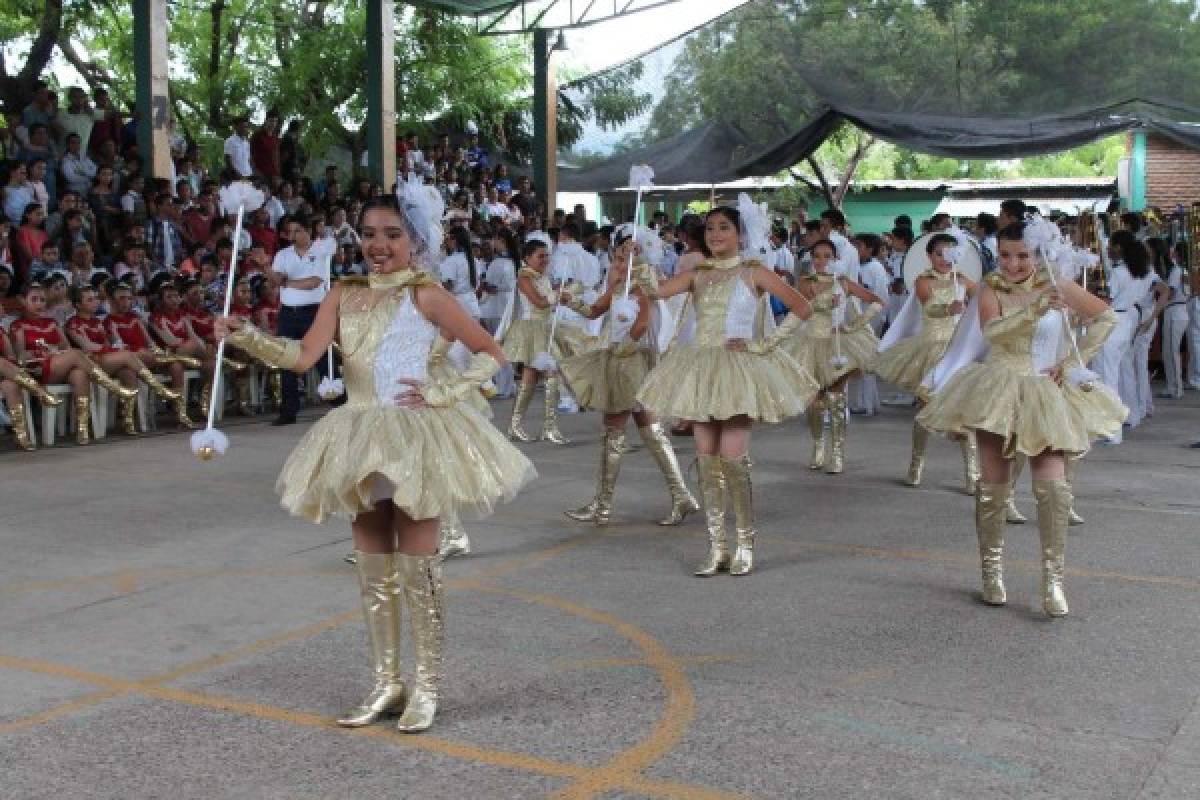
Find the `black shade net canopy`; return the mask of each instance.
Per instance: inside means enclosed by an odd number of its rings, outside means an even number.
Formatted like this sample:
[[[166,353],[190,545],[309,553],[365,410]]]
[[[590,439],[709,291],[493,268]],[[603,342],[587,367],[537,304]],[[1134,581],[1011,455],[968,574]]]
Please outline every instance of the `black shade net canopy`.
[[[596,95],[594,82],[645,93],[653,98],[650,111],[624,125],[626,147],[607,162],[562,179],[573,190],[599,190],[624,185],[631,163],[670,164],[668,183],[711,183],[737,176],[773,175],[803,160],[848,123],[892,143],[920,152],[967,159],[1007,159],[1063,150],[1130,129],[1152,129],[1186,146],[1200,149],[1200,7],[1190,0],[752,0],[738,9],[622,65],[566,86],[573,99]]]

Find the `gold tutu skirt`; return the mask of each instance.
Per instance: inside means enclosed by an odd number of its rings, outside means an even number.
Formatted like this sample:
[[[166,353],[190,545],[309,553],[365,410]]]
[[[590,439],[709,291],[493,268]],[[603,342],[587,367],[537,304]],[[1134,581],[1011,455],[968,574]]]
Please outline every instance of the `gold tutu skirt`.
[[[619,355],[611,349],[605,348],[562,359],[560,369],[574,393],[579,404],[584,409],[612,414],[634,410],[637,405],[637,393],[650,370],[650,354],[643,350],[638,350],[629,355]]]
[[[531,364],[539,353],[549,352],[554,358],[558,359],[586,352],[594,344],[583,329],[559,323],[555,328],[554,345],[550,350],[550,329],[552,321],[529,319],[514,321],[506,333],[502,346],[506,357],[511,363]]]
[[[903,340],[877,356],[874,366],[875,373],[888,382],[893,384],[908,392],[915,393],[919,391],[923,379],[941,360],[948,345],[948,341],[927,340],[918,336]]]
[[[873,371],[879,342],[871,329],[865,328],[838,336],[840,353],[847,361],[844,366],[837,367],[831,362],[836,352],[833,336],[829,338],[801,335],[784,345],[790,354],[801,367],[814,377],[822,388],[830,387],[842,377],[857,371],[866,372]]]
[[[812,377],[781,347],[765,355],[730,350],[725,347],[682,345],[668,352],[656,367],[650,371],[637,394],[637,401],[660,417],[693,421],[724,420],[745,414],[754,420],[773,424],[803,413],[819,389]]]
[[[1001,365],[985,362],[966,366],[953,376],[942,390],[931,397],[916,419],[923,427],[949,434],[980,430],[1004,437],[1006,455],[1024,454],[1032,457],[1050,449],[1075,454],[1085,453],[1094,439],[1118,433],[1128,411],[1115,394],[1099,382],[1088,392],[1069,384],[1060,387],[1046,376],[1025,374]]]
[[[412,409],[348,404],[330,412],[310,429],[288,458],[276,483],[282,506],[292,514],[319,523],[334,513],[350,517],[373,508],[381,498],[388,497],[415,520],[439,517],[451,510],[482,516],[491,512],[497,502],[510,500],[537,475],[531,462],[480,414],[465,407]]]

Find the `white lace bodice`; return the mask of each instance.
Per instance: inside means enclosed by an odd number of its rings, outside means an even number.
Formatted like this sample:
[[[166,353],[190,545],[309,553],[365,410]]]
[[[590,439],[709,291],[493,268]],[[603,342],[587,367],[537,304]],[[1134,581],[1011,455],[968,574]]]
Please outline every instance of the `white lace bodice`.
[[[400,379],[407,378],[422,382],[426,380],[429,354],[437,333],[436,328],[418,311],[413,302],[411,293],[407,293],[405,298],[383,337],[377,350],[373,369],[376,398],[382,404],[391,404],[403,388],[398,384]]]
[[[1057,310],[1051,310],[1039,318],[1030,343],[1032,365],[1035,372],[1040,373],[1056,365],[1059,361],[1059,350],[1063,335],[1063,319],[1062,312]]]
[[[758,302],[753,291],[740,276],[734,279],[734,284],[726,312],[726,323],[725,328],[726,338],[730,340],[740,339],[745,340],[751,340],[755,338],[755,322],[758,309]]]

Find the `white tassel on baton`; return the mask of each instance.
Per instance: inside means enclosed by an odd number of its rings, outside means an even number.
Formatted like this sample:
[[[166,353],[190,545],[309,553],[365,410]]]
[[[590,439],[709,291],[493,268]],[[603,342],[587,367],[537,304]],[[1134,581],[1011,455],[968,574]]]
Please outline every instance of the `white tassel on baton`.
[[[327,401],[331,401],[342,396],[345,392],[344,383],[340,378],[336,378],[334,354],[334,349],[331,342],[327,352],[327,372],[318,385],[318,395]],[[330,289],[332,285],[332,251],[326,257],[325,262],[326,288]]]
[[[635,165],[630,168],[629,185],[636,189],[636,196],[634,216],[633,221],[635,242],[637,237],[637,232],[640,221],[640,209],[644,190],[653,187],[654,169],[648,165]],[[631,292],[634,257],[635,248],[631,248],[628,263],[628,269],[623,297],[628,298]],[[623,323],[630,321],[622,319]]]
[[[233,241],[233,252],[226,282],[222,316],[229,317],[236,278],[237,257],[246,211],[256,211],[265,201],[264,194],[247,181],[239,181],[222,188],[219,193],[223,214],[236,207],[236,220]],[[207,413],[207,423],[205,428],[192,434],[190,444],[193,453],[203,462],[225,453],[229,445],[228,437],[214,427],[218,403],[222,403],[221,390],[221,378],[225,347],[225,341],[223,337],[218,344]]]

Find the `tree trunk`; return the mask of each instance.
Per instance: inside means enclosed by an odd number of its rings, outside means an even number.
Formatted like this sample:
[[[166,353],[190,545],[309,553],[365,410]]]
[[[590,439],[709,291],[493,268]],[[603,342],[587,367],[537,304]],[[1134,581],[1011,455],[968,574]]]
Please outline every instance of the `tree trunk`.
[[[9,75],[2,60],[0,60],[0,96],[6,109],[19,112],[30,102],[34,85],[40,78],[52,55],[62,29],[63,11],[63,0],[45,0],[43,13],[37,34],[31,46],[24,64],[16,75]]]
[[[829,208],[840,208],[840,198],[835,199],[835,194],[822,168],[813,156],[811,155],[806,158],[806,161],[814,173],[820,186],[821,191]]]
[[[834,194],[835,207],[840,210],[857,169],[868,152],[875,142],[874,136],[860,134],[854,151],[848,163],[837,188]]]

